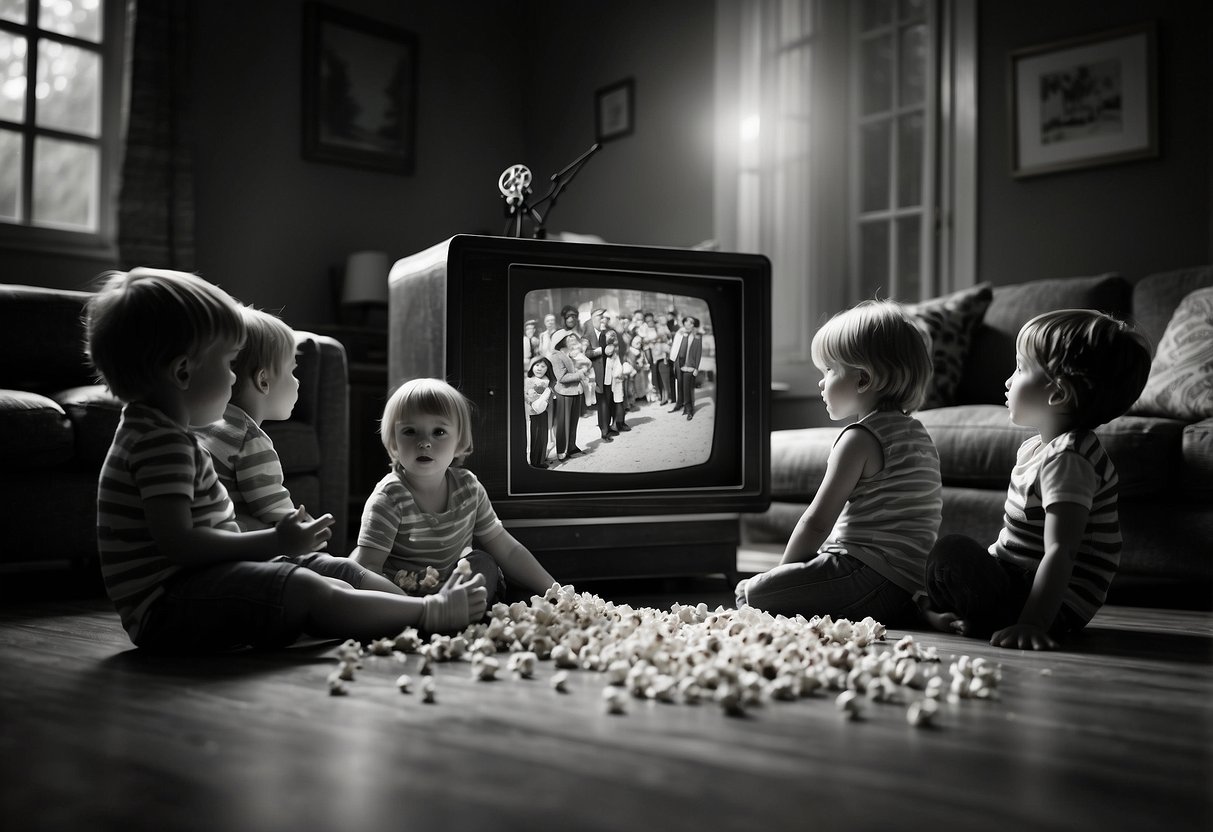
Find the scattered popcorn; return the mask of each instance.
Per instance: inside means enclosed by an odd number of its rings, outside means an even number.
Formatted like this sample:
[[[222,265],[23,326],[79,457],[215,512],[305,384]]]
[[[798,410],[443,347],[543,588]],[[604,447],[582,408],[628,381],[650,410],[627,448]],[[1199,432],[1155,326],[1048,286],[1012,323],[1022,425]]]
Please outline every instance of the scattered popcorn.
[[[858,693],[853,690],[845,690],[836,697],[835,702],[836,707],[845,714],[846,718],[853,721],[861,718],[862,710],[862,706]]]
[[[612,687],[608,687],[603,689],[602,696],[605,710],[608,714],[617,715],[622,715],[626,713],[626,697],[624,692],[618,688]]]
[[[401,693],[411,693],[412,678],[406,674],[401,674],[396,680],[395,684]]]
[[[454,570],[454,574],[458,575],[462,579],[471,578],[473,571],[469,561],[465,557],[461,557],[458,561]]]
[[[372,641],[370,647],[371,654],[383,656],[391,655],[395,647],[395,639],[383,638]]]
[[[568,671],[557,671],[551,678],[551,685],[558,693],[566,693],[567,691]]]
[[[507,669],[519,677],[524,678],[533,678],[535,667],[537,659],[536,655],[532,652],[522,652],[512,653],[507,662]]]
[[[335,696],[347,695],[348,691],[340,672],[334,672],[329,674],[327,681],[328,688],[330,695]]]
[[[939,708],[937,701],[930,699],[924,699],[913,702],[907,710],[906,717],[908,723],[915,727],[926,727],[932,724]]]
[[[424,571],[398,570],[393,577],[394,583],[410,595],[425,595],[432,594],[440,589],[442,584],[439,571],[434,566],[427,566]]]
[[[396,636],[394,642],[394,649],[403,653],[414,653],[421,646],[422,642],[419,632],[416,628],[409,627]]]
[[[436,684],[432,676],[427,676],[422,679],[421,686],[422,702],[429,704],[433,704],[436,700],[435,696],[436,692]]]
[[[473,659],[471,667],[472,672],[472,676],[480,681],[491,681],[495,679],[501,663],[494,657],[477,654]]]

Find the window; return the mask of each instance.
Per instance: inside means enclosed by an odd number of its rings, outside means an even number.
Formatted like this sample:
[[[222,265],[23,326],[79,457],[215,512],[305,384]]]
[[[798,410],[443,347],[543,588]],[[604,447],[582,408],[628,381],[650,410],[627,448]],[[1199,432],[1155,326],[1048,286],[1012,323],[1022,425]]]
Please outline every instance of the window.
[[[9,246],[103,250],[113,244],[112,192],[117,165],[124,16],[123,0],[0,0],[0,244]]]
[[[773,262],[773,378],[790,384],[794,392],[810,392],[816,376],[805,372],[812,336],[826,317],[862,299],[877,296],[911,302],[972,284],[975,230],[975,17],[974,0],[743,0],[718,5],[718,138],[716,234],[723,247],[766,254]]]

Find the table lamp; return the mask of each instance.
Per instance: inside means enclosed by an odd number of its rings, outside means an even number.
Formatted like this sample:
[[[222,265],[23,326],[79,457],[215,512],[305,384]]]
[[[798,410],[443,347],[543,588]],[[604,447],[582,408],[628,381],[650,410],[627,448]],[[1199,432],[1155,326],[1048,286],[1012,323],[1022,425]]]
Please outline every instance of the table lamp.
[[[388,295],[388,276],[390,265],[388,253],[380,251],[358,251],[350,254],[347,258],[342,286],[341,305],[345,323],[364,326],[386,326]]]

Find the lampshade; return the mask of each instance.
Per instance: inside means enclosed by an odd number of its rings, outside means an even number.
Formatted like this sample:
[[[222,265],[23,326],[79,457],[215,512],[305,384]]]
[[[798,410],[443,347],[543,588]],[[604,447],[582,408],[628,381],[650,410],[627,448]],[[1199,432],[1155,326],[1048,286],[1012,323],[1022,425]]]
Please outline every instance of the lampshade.
[[[349,254],[346,263],[342,294],[342,304],[351,304],[388,303],[388,293],[389,258],[387,253],[379,251],[362,251]]]

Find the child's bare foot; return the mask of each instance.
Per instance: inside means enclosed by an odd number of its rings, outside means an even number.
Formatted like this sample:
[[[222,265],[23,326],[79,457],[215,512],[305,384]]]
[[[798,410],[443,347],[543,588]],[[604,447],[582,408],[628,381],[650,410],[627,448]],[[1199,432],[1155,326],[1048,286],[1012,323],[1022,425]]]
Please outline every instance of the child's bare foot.
[[[952,612],[938,612],[931,610],[923,610],[922,614],[927,623],[934,629],[941,632],[947,632],[965,635],[967,630],[967,623]]]

